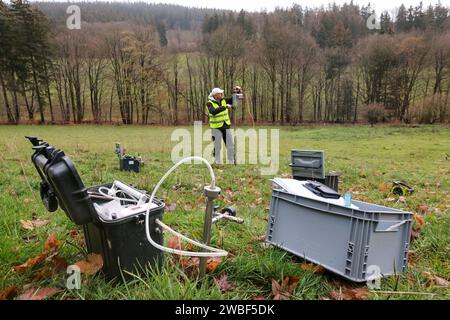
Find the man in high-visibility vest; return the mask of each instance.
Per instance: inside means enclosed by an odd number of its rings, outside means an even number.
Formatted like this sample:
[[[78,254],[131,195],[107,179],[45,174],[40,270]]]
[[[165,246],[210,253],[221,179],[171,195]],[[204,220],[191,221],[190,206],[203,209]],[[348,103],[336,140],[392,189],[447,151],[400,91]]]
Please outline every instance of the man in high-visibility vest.
[[[229,111],[232,107],[232,98],[224,99],[224,90],[218,88],[214,88],[208,97],[207,107],[209,115],[209,123],[212,130],[212,138],[214,142],[214,155],[216,163],[221,164],[221,141],[223,140],[226,146],[228,163],[234,164],[235,160],[234,151],[234,146],[233,137],[230,130],[231,126]],[[241,87],[234,87],[233,92],[241,91]]]

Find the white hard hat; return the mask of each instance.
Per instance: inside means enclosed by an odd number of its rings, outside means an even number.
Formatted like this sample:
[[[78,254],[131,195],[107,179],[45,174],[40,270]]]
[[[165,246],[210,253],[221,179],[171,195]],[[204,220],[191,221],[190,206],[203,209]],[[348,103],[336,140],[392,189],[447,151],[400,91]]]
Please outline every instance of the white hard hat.
[[[210,96],[213,96],[220,93],[224,93],[224,90],[223,90],[219,88],[215,88],[211,91]]]

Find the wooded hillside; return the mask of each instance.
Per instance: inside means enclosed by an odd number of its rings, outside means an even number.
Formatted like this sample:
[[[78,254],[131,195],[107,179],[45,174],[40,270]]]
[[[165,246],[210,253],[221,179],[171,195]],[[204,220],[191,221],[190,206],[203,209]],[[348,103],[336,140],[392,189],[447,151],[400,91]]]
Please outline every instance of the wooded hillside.
[[[392,121],[428,123],[448,122],[450,118],[450,10],[445,5],[400,7],[394,17],[385,12],[377,17],[379,27],[370,18],[374,12],[371,7],[348,4],[310,9],[295,5],[288,9],[278,9],[273,12],[254,12],[201,9],[159,4],[94,2],[77,4],[81,10],[81,30],[71,30],[66,27],[68,3],[48,2],[33,3],[17,0],[6,3],[0,0],[0,116],[2,121],[10,123],[33,122],[69,123],[102,122],[177,124],[200,120],[206,121],[205,105],[208,94],[213,87],[221,87],[229,93],[233,85],[241,85],[245,92],[245,99],[233,116],[237,122],[293,124],[304,122],[321,122]]]

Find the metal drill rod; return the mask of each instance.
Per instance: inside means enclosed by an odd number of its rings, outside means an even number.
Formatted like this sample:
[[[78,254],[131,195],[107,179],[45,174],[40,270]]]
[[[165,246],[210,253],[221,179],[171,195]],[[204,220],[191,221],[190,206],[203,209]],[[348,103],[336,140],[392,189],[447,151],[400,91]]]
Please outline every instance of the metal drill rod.
[[[207,203],[205,213],[204,225],[203,236],[203,243],[209,246],[211,239],[211,234],[212,222],[214,210],[214,201],[220,193],[220,188],[216,187],[213,189],[209,186],[205,186],[204,191],[205,195],[207,199]],[[208,257],[201,257],[199,265],[199,275],[200,279],[204,278],[206,274],[207,261]]]
[[[237,223],[241,224],[245,222],[244,221],[242,218],[238,218],[227,214],[223,214],[219,213],[215,212],[217,213],[214,213],[214,217],[212,220],[212,222],[213,224],[221,220],[222,219],[226,219],[231,221]]]

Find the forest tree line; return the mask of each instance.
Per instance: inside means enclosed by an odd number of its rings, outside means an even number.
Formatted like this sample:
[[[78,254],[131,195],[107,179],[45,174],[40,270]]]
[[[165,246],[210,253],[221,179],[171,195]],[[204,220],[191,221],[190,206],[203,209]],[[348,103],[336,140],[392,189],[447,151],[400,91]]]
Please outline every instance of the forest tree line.
[[[81,30],[69,30],[66,26],[66,3],[31,3],[21,0],[6,2],[0,0],[0,113],[3,122],[14,124],[28,122],[50,123],[117,122],[125,124],[178,124],[207,119],[205,104],[212,87],[221,87],[229,93],[235,84],[244,87],[245,98],[233,115],[235,121],[243,123],[265,123],[294,124],[304,122],[327,122],[388,121],[429,123],[450,121],[450,11],[441,4],[425,7],[422,3],[408,8],[401,5],[393,17],[386,11],[377,17],[380,25],[368,29],[368,22],[374,13],[370,5],[360,7],[352,3],[311,9],[295,5],[287,9],[277,9],[273,12],[252,12],[186,8],[181,6],[122,3],[80,3],[82,20]]]

